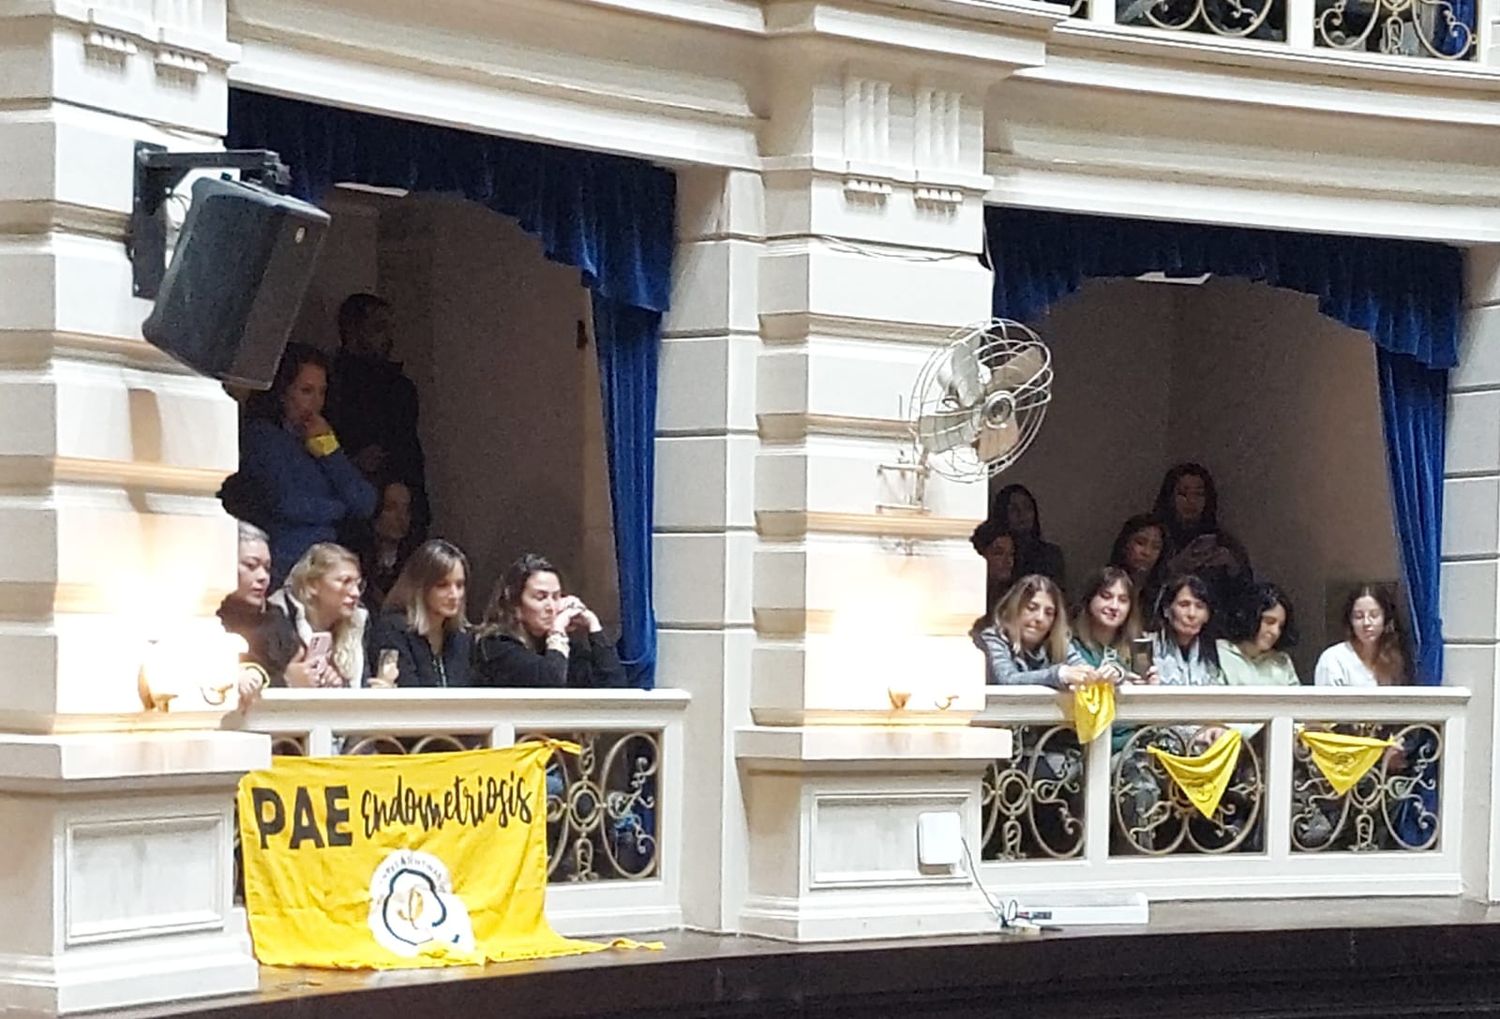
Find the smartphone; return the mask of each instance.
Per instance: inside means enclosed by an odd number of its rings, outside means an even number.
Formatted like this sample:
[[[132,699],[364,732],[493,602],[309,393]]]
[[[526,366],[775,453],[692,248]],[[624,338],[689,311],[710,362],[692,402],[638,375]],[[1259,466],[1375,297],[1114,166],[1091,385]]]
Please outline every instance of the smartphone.
[[[1131,640],[1130,657],[1130,667],[1132,672],[1143,678],[1153,665],[1154,659],[1153,645],[1151,637],[1141,637]]]
[[[332,635],[325,632],[318,632],[313,635],[307,645],[306,662],[313,676],[317,678],[328,665],[332,649]]]

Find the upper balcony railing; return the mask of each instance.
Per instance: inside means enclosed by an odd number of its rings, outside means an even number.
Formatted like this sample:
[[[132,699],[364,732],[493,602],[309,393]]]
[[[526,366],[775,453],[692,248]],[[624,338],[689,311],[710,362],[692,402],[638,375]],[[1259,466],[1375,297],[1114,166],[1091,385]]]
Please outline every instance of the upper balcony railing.
[[[1070,0],[1071,16],[1097,24],[1139,27],[1284,44],[1295,49],[1368,53],[1449,61],[1474,61],[1479,48],[1479,7],[1483,0]]]

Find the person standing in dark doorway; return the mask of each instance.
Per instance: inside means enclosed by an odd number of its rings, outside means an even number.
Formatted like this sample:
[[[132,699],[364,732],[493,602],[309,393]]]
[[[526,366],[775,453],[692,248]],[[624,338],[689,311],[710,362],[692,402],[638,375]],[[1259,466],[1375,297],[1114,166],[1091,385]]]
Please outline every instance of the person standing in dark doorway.
[[[420,543],[430,520],[425,484],[425,460],[418,431],[419,403],[415,385],[404,373],[401,363],[391,360],[393,342],[390,306],[386,301],[370,293],[357,293],[345,299],[338,313],[340,346],[330,382],[328,415],[355,464],[372,483],[397,481],[407,485],[412,497],[413,537]]]

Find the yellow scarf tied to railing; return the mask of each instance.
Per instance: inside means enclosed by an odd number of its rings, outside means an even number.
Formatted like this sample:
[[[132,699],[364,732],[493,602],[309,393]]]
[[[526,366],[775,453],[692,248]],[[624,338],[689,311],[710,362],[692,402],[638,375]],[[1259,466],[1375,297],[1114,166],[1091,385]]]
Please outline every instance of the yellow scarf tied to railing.
[[[1086,746],[1099,736],[1109,731],[1116,714],[1115,688],[1113,683],[1106,681],[1086,684],[1075,688],[1073,700],[1073,719],[1079,743]]]
[[[1149,752],[1160,761],[1197,810],[1210,820],[1218,807],[1233,774],[1242,744],[1241,732],[1232,728],[1227,730],[1203,753],[1194,757],[1186,757],[1170,754],[1155,746],[1149,747]]]
[[[1303,729],[1299,737],[1308,748],[1314,763],[1336,793],[1342,795],[1355,786],[1380,759],[1387,749],[1395,745],[1393,740],[1348,735],[1335,732]]]

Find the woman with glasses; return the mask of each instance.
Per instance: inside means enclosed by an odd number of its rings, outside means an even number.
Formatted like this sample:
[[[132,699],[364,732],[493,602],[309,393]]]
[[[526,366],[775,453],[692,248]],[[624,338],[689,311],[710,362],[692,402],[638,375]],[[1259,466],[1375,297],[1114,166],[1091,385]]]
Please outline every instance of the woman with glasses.
[[[423,543],[410,555],[385,600],[382,611],[376,618],[371,644],[376,650],[376,673],[384,679],[394,667],[396,687],[466,687],[472,685],[470,667],[472,640],[466,617],[467,558],[459,548],[446,540],[434,539]]]
[[[269,598],[270,605],[284,614],[295,630],[300,645],[297,655],[284,669],[284,685],[292,687],[359,687],[368,684],[366,645],[368,614],[360,601],[364,586],[358,558],[338,544],[322,542],[312,545],[292,568],[285,585]]]

